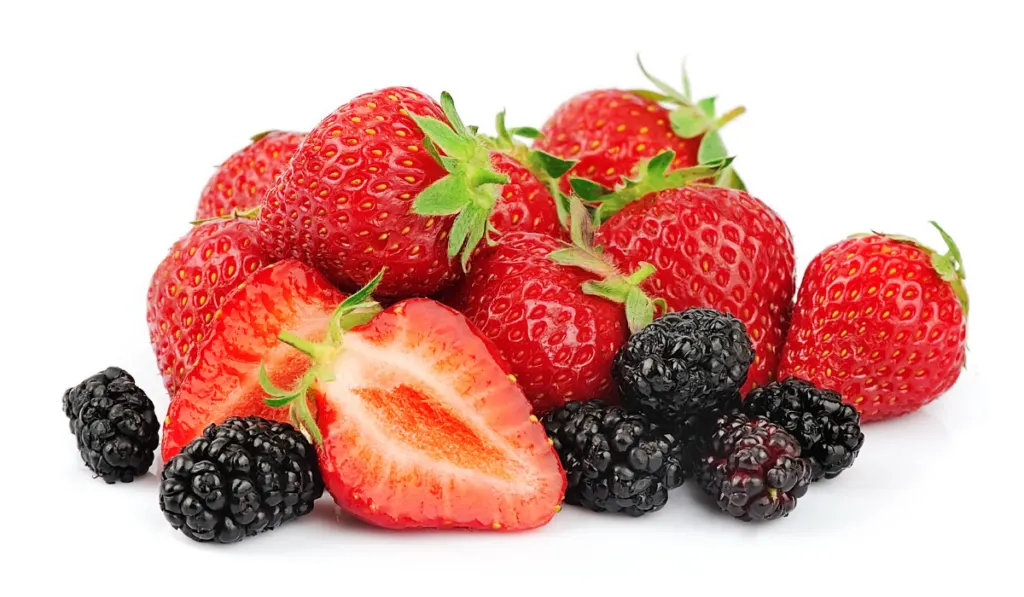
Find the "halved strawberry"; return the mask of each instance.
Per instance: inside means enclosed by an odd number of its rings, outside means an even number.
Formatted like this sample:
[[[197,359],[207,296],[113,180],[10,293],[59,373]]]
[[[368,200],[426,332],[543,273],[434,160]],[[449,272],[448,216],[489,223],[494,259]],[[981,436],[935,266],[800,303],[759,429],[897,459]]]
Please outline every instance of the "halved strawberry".
[[[227,298],[214,317],[214,326],[194,365],[171,401],[164,424],[161,447],[164,462],[178,453],[184,445],[199,436],[207,425],[221,422],[230,416],[256,415],[280,421],[290,421],[289,408],[272,408],[265,403],[259,377],[261,359],[269,377],[275,384],[292,385],[310,368],[310,358],[278,341],[278,334],[285,329],[311,341],[322,340],[335,307],[346,298],[322,274],[295,260],[285,260],[259,270]]]
[[[366,522],[386,528],[465,528],[509,531],[530,529],[546,524],[560,508],[566,486],[566,476],[544,430],[495,348],[459,313],[432,300],[416,298],[397,303],[362,325],[332,324],[331,340],[316,345],[283,333],[281,339],[314,356],[313,379],[289,392],[267,387],[275,405],[311,394],[316,400],[317,422],[311,433],[316,439],[325,486],[340,507]],[[368,293],[358,292],[340,306],[335,323],[349,318],[347,309],[367,305]]]

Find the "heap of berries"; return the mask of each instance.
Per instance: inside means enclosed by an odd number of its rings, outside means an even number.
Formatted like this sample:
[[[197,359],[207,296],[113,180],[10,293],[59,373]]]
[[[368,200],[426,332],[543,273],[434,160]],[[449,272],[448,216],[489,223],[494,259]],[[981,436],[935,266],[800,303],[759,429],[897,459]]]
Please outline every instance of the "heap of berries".
[[[62,404],[85,466],[108,483],[127,482],[147,473],[160,450],[159,510],[172,528],[194,541],[232,543],[295,524],[326,491],[341,510],[379,527],[519,531],[547,525],[564,504],[635,517],[653,515],[688,478],[725,513],[746,522],[787,517],[816,482],[835,478],[854,465],[864,443],[863,424],[914,412],[952,388],[964,363],[968,298],[960,249],[938,224],[947,251],[939,253],[906,236],[878,233],[856,235],[827,248],[811,261],[797,290],[793,236],[781,216],[745,188],[720,133],[744,108],[716,114],[714,98],[692,99],[688,78],[679,91],[645,72],[655,90],[600,89],[581,94],[560,105],[543,128],[507,127],[501,112],[492,137],[463,122],[452,98],[398,85],[357,95],[303,133],[270,131],[230,156],[202,190],[194,222],[151,273],[146,319],[156,363],[170,399],[161,427],[153,404],[126,371],[111,367],[67,390]]]

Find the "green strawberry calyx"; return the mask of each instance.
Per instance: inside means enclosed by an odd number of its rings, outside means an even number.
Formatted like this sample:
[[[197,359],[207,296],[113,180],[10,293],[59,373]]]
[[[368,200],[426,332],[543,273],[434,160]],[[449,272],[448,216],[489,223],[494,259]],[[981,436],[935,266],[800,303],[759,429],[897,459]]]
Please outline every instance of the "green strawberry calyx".
[[[440,216],[457,215],[449,233],[448,256],[450,260],[461,253],[461,262],[464,272],[467,268],[474,250],[489,230],[489,219],[498,198],[498,186],[509,182],[509,177],[495,171],[491,165],[489,148],[482,142],[475,129],[465,125],[456,111],[453,99],[448,92],[443,92],[440,103],[448,123],[408,112],[424,134],[424,147],[448,173],[419,193],[412,205],[412,212],[422,216]]]
[[[322,435],[309,409],[308,402],[308,390],[316,383],[326,383],[335,380],[331,365],[343,347],[345,332],[369,322],[383,309],[371,296],[386,272],[386,266],[369,282],[338,305],[329,321],[325,341],[313,342],[286,330],[279,334],[278,339],[312,358],[313,364],[299,380],[294,387],[289,389],[279,388],[270,379],[263,361],[260,365],[258,376],[261,387],[267,395],[263,402],[274,408],[288,407],[292,424],[298,429],[304,429],[318,445],[322,440]]]
[[[698,154],[698,164],[706,164],[713,163],[725,158],[728,154],[720,133],[723,127],[746,111],[745,107],[739,106],[728,111],[720,116],[716,115],[716,95],[693,101],[690,81],[684,60],[682,71],[682,91],[678,90],[649,73],[637,54],[637,63],[644,76],[659,90],[658,92],[642,89],[631,90],[631,92],[654,101],[672,104],[674,107],[669,116],[672,129],[680,137],[686,139],[701,138]],[[716,185],[741,190],[748,190],[732,166],[721,170],[716,176]]]
[[[213,221],[217,221],[237,219],[246,219],[253,220],[257,219],[260,213],[260,206],[256,206],[248,209],[232,209],[230,213],[221,216],[217,216],[191,221],[190,225],[198,225]]]
[[[249,138],[252,143],[255,143],[273,133],[280,132],[276,129],[271,129],[256,134]]]
[[[625,178],[616,190],[609,192],[606,188],[599,184],[584,178],[571,178],[570,183],[574,192],[584,201],[597,204],[594,216],[595,224],[599,225],[628,205],[650,194],[669,189],[682,187],[697,181],[715,177],[723,170],[731,165],[733,158],[727,157],[715,162],[677,170],[667,171],[676,156],[672,150],[667,150],[640,164],[635,178]]]
[[[950,284],[961,305],[965,319],[969,311],[969,296],[965,284],[966,274],[960,250],[956,243],[948,233],[935,221],[928,222],[938,231],[946,246],[948,252],[940,253],[911,237],[902,235],[874,232],[872,234],[890,239],[894,241],[913,244],[930,255],[932,265],[940,277],[942,279]],[[854,235],[854,237],[865,236],[864,234]]]
[[[627,322],[632,335],[652,322],[657,311],[667,312],[667,303],[662,299],[651,299],[639,286],[656,271],[653,265],[644,262],[636,272],[623,276],[603,253],[602,248],[594,244],[594,224],[587,209],[578,198],[572,197],[570,201],[571,243],[548,254],[549,259],[561,265],[579,268],[602,277],[602,279],[583,282],[582,291],[586,294],[597,296],[625,305]]]
[[[524,166],[546,186],[555,200],[559,220],[565,229],[569,228],[569,204],[568,197],[560,191],[559,180],[576,165],[577,161],[563,159],[543,151],[531,148],[516,139],[518,137],[533,140],[544,136],[538,129],[531,127],[519,127],[507,128],[505,120],[505,111],[501,110],[495,118],[495,128],[497,135],[493,137],[481,136],[482,141],[495,151],[504,153]]]

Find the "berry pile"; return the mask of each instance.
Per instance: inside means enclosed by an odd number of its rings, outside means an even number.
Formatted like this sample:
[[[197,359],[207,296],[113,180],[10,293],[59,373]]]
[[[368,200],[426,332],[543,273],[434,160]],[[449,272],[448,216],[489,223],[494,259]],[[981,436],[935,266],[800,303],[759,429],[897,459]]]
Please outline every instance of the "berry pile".
[[[745,109],[716,113],[714,98],[693,99],[685,72],[681,91],[648,74],[653,90],[589,90],[561,104],[542,128],[510,127],[498,113],[491,136],[462,121],[452,97],[399,86],[358,93],[305,132],[272,131],[257,135],[226,159],[201,192],[193,221],[151,272],[146,308],[150,343],[169,402],[161,427],[152,402],[126,371],[111,367],[66,390],[62,405],[86,468],[108,483],[128,482],[149,472],[160,446],[159,507],[170,526],[195,542],[233,543],[287,526],[309,513],[324,493],[354,518],[379,527],[519,531],[545,526],[565,505],[634,517],[654,515],[688,478],[725,514],[749,522],[788,517],[816,483],[835,479],[854,465],[865,441],[861,425],[914,412],[951,389],[964,365],[968,304],[962,255],[950,236],[936,224],[947,251],[937,252],[908,236],[879,233],[855,235],[828,247],[809,262],[798,288],[793,233],[779,214],[746,188],[722,139],[722,129]]]

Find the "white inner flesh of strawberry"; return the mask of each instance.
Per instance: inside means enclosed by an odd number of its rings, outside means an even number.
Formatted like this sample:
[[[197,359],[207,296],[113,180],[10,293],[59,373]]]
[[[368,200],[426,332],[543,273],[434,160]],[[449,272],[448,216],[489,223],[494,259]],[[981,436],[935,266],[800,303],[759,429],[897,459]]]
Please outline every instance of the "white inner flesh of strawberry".
[[[335,381],[324,385],[325,397],[337,412],[336,432],[361,434],[360,443],[373,445],[387,471],[380,476],[378,489],[384,489],[390,478],[420,471],[429,471],[438,477],[447,476],[460,483],[487,484],[495,491],[519,494],[530,493],[541,483],[530,460],[534,455],[516,448],[508,439],[526,431],[530,421],[523,417],[515,424],[502,416],[500,400],[494,400],[492,384],[468,384],[467,392],[456,388],[461,378],[472,379],[475,372],[464,366],[444,371],[443,354],[412,354],[367,342],[354,333],[345,336],[343,352],[334,365]],[[494,421],[501,421],[504,428],[496,431]],[[371,495],[376,491],[364,487],[365,492]],[[336,430],[322,430],[329,435]]]

